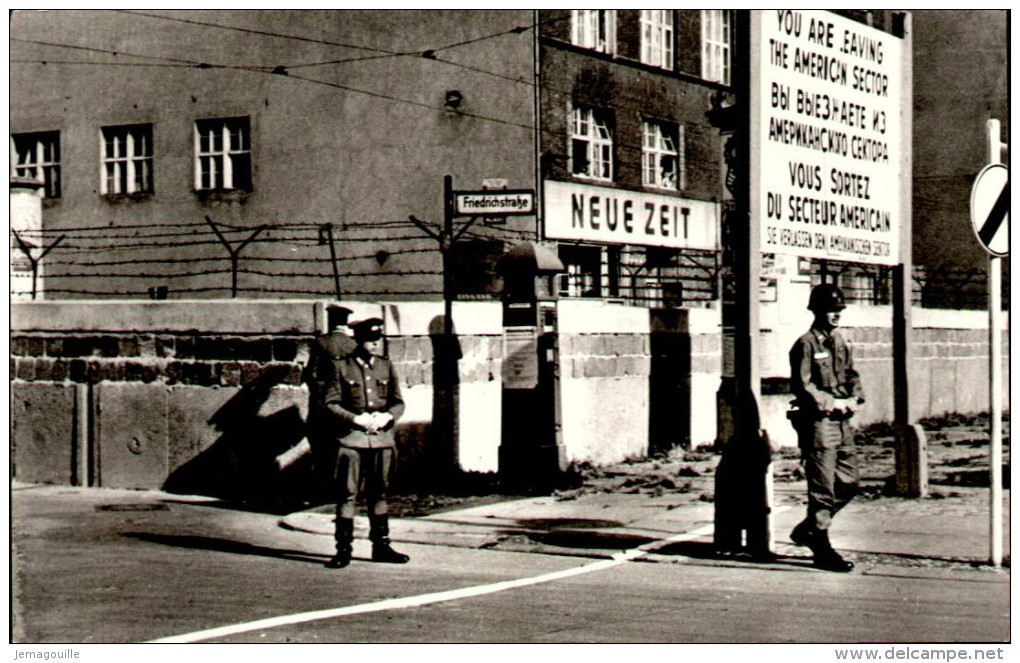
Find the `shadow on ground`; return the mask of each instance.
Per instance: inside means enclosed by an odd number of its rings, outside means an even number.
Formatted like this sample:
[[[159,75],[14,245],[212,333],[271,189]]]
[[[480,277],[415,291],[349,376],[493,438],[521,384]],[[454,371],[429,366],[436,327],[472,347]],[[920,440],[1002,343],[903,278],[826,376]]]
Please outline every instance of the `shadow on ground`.
[[[200,550],[274,558],[292,561],[300,561],[321,564],[328,559],[329,555],[322,555],[296,550],[279,549],[232,540],[212,537],[191,535],[169,535],[138,532],[126,532],[124,536],[150,543],[195,550]]]

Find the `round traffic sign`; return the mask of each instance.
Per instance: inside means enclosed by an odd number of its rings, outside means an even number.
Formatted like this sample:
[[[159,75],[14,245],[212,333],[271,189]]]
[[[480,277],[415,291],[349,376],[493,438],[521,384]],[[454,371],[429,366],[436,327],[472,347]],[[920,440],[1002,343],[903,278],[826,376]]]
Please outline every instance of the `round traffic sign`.
[[[1001,164],[990,164],[980,171],[972,188],[970,206],[972,227],[977,238],[987,252],[997,256],[1009,255],[1009,181],[1008,168]]]

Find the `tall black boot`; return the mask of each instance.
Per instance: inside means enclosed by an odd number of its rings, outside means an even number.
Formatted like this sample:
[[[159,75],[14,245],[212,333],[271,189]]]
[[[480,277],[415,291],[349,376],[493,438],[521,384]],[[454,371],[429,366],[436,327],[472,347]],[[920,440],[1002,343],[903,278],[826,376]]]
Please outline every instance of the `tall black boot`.
[[[372,543],[372,560],[375,562],[401,564],[407,563],[410,559],[408,555],[393,550],[390,545],[388,519],[387,515],[369,516],[370,526],[370,539]]]
[[[836,551],[832,547],[829,539],[828,530],[818,530],[812,538],[811,544],[809,544],[814,555],[814,565],[819,568],[825,570],[844,573],[849,572],[854,568],[854,564],[850,561],[846,560]]]
[[[810,547],[816,531],[810,517],[800,522],[790,533],[790,539],[795,545],[802,546],[806,546]]]
[[[336,523],[336,554],[324,565],[328,568],[345,568],[351,563],[354,526],[354,520],[347,518],[337,518]]]

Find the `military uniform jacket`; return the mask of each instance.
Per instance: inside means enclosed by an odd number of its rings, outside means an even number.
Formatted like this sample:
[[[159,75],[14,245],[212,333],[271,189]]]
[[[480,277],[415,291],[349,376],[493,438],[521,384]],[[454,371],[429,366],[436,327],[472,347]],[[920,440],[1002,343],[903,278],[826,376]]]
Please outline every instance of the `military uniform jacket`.
[[[404,404],[392,362],[385,357],[372,357],[367,361],[355,354],[333,360],[330,364],[331,370],[326,380],[326,388],[323,401],[331,416],[331,432],[342,446],[354,448],[390,448],[396,446],[392,432],[393,425],[404,411]],[[368,434],[354,424],[355,416],[365,412],[387,412],[393,416],[393,423],[374,434]]]
[[[801,410],[814,416],[823,416],[836,406],[835,399],[852,397],[863,403],[863,393],[858,373],[854,368],[851,349],[843,337],[834,330],[830,334],[813,327],[796,341],[790,351],[791,377],[791,389],[796,398],[796,403]]]

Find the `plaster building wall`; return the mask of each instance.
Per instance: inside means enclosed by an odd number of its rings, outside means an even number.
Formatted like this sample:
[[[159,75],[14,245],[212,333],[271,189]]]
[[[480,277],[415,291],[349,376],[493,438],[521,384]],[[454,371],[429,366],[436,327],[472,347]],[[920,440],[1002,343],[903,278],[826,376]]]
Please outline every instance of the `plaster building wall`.
[[[17,13],[12,17],[11,133],[59,131],[62,189],[59,199],[45,200],[44,223],[49,237],[68,236],[49,258],[53,296],[145,296],[149,286],[168,285],[170,298],[230,296],[229,255],[204,219],[209,215],[236,247],[259,226],[269,226],[242,252],[239,286],[244,296],[271,297],[330,295],[333,291],[329,246],[320,242],[319,225],[333,223],[344,292],[409,298],[436,297],[442,291],[437,243],[408,221],[409,214],[440,227],[443,216],[443,175],[452,175],[457,189],[481,189],[483,179],[503,178],[510,188],[535,188],[533,32],[509,32],[514,27],[532,25],[532,11],[200,11],[130,12],[61,10]],[[250,121],[252,180],[250,190],[195,192],[195,121],[236,116]],[[102,126],[152,124],[154,192],[104,197],[101,190]],[[507,224],[490,230],[480,222],[465,239],[489,238],[498,256],[506,238],[534,237],[535,217],[511,217]],[[461,95],[457,108],[447,107],[448,91]]]
[[[1008,10],[968,10],[913,10],[915,72],[914,77],[914,184],[913,254],[915,263],[931,269],[954,267],[984,268],[985,255],[972,232],[969,206],[971,189],[975,176],[988,162],[987,119],[998,119],[1001,123],[1001,140],[1008,142],[1009,131],[1008,58]],[[1008,259],[1004,264],[1008,283]]]

